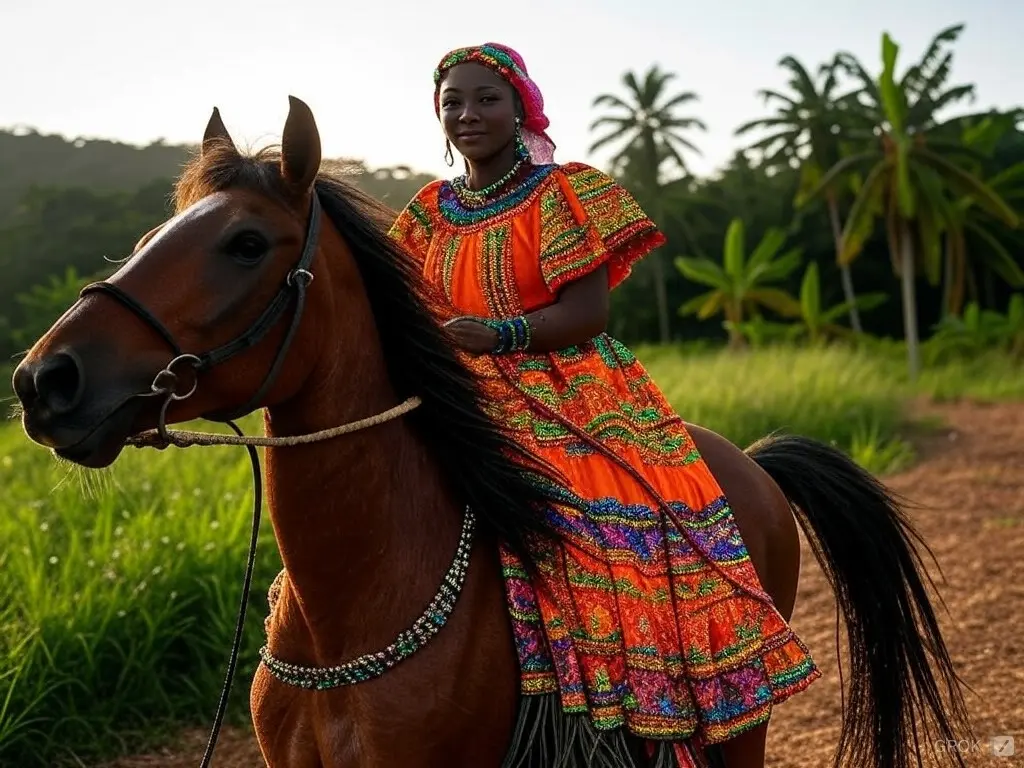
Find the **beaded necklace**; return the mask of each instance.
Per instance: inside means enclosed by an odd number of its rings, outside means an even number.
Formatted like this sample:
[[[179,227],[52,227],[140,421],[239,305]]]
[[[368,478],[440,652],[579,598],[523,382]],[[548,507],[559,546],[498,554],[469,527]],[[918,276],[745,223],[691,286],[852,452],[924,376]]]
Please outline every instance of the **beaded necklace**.
[[[502,191],[519,173],[525,163],[525,158],[519,158],[505,174],[496,181],[478,190],[468,188],[468,174],[464,174],[451,181],[453,190],[465,207],[470,208],[478,208],[486,204],[490,198]]]
[[[504,186],[495,192],[491,192],[487,198],[478,204],[473,204],[464,199],[462,192],[458,188],[457,179],[443,182],[438,193],[438,204],[440,212],[444,219],[457,227],[478,226],[493,221],[498,217],[509,215],[519,208],[541,184],[558,166],[552,165],[542,165],[520,166],[519,172],[504,182]]]

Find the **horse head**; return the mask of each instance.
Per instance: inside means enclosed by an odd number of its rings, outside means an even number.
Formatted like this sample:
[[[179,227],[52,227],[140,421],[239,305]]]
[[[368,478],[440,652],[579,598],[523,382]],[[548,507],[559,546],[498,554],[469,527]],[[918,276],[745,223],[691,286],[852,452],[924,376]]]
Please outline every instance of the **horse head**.
[[[280,146],[246,158],[239,153],[215,107],[198,152],[177,183],[174,216],[142,237],[129,258],[108,280],[85,287],[79,300],[38,340],[13,374],[14,389],[23,406],[23,428],[33,440],[52,449],[59,457],[95,468],[113,463],[131,435],[155,427],[162,418],[169,424],[201,417],[223,420],[294,398],[322,356],[319,352],[327,342],[340,350],[357,326],[364,327],[370,315],[355,263],[338,232],[323,219],[315,187],[321,163],[321,141],[310,107],[292,96]],[[342,306],[349,322],[338,322],[334,314]]]

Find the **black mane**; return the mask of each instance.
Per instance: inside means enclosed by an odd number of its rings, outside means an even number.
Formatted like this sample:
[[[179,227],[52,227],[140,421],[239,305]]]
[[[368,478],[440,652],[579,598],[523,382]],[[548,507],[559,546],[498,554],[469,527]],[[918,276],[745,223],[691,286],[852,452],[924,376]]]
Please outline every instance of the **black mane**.
[[[476,514],[481,526],[529,561],[526,544],[527,538],[553,536],[545,511],[552,502],[566,501],[552,470],[512,440],[484,411],[481,387],[473,374],[458,360],[430,305],[435,288],[427,283],[413,259],[387,234],[395,213],[342,178],[321,169],[314,186],[324,213],[345,240],[360,271],[376,323],[389,376],[400,398],[418,395],[423,404],[405,417],[441,466],[449,483]],[[186,169],[177,186],[177,207],[181,209],[207,193],[232,187],[248,187],[279,198],[284,197],[277,149],[269,148],[249,157],[223,147],[205,153]]]

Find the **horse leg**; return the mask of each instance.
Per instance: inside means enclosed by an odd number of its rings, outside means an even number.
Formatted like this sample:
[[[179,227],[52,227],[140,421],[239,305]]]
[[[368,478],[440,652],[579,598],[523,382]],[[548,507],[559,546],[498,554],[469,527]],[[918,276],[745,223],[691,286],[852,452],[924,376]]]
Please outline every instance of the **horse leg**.
[[[687,424],[687,428],[704,460],[727,498],[761,584],[772,598],[776,608],[785,620],[790,621],[794,609],[800,568],[800,547],[797,527],[787,499],[768,474],[738,448],[720,435],[696,425]],[[765,722],[728,741],[709,749],[709,758],[724,768],[764,768],[767,736],[769,725]]]
[[[286,686],[274,679],[261,664],[256,670],[250,694],[250,704],[257,743],[267,768],[282,766],[290,768],[324,768],[312,723],[311,711],[307,705],[308,697],[302,697],[303,692]]]

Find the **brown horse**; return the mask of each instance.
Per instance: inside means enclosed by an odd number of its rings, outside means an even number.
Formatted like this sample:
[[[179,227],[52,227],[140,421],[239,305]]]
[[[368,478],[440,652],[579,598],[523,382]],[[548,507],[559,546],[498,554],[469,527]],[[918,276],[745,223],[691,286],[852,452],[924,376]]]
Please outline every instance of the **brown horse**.
[[[417,267],[385,234],[394,215],[321,168],[320,140],[312,113],[293,98],[280,150],[245,157],[235,149],[215,109],[199,153],[177,184],[177,215],[142,238],[131,257],[108,282],[91,286],[35,345],[13,375],[27,434],[65,459],[91,468],[110,465],[132,437],[159,425],[202,417],[222,419],[264,407],[267,435],[286,438],[313,433],[385,411],[413,395],[423,403],[407,415],[334,439],[266,450],[268,506],[286,572],[268,623],[268,652],[252,683],[251,710],[262,754],[273,768],[564,766],[674,765],[666,748],[651,756],[628,734],[597,732],[584,717],[563,715],[556,699],[519,697],[519,673],[496,552],[498,538],[517,546],[528,536],[545,535],[544,508],[554,498],[542,469],[512,445],[486,414],[476,383],[453,353]],[[804,438],[772,438],[742,451],[709,430],[691,426],[693,437],[729,499],[761,581],[785,618],[793,613],[799,570],[798,520],[836,591],[849,634],[852,680],[839,748],[859,768],[904,768],[918,764],[919,741],[959,737],[967,721],[957,682],[931,607],[912,529],[885,488],[836,450]],[[715,765],[763,767],[767,723],[708,752]]]

